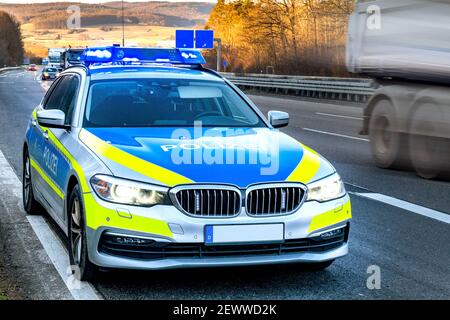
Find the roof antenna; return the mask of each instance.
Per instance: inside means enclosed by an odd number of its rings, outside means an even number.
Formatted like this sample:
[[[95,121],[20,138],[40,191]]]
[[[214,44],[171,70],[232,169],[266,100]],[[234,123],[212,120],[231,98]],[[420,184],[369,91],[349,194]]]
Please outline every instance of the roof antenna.
[[[125,44],[124,29],[124,0],[121,1],[122,5],[122,47],[125,47],[124,42]]]

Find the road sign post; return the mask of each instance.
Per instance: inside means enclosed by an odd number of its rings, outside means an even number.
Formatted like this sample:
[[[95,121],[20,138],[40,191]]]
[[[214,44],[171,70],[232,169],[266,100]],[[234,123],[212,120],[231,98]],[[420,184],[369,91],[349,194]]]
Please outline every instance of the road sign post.
[[[221,40],[222,39],[218,38],[213,39],[217,42],[217,64],[216,71],[219,72],[221,71],[221,50],[222,52],[221,44]]]

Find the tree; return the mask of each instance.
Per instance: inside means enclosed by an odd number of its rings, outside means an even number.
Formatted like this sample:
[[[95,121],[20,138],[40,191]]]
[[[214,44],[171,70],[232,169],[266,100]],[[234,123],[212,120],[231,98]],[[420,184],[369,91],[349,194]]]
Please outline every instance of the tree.
[[[23,43],[22,38],[20,27],[20,23],[12,16],[5,12],[0,11],[0,67],[5,65],[10,66],[15,66],[19,65],[23,63],[24,53]]]
[[[354,0],[219,0],[212,12],[207,24],[208,28],[215,30],[215,36],[221,38],[224,50],[224,57],[230,62],[231,71],[264,72],[272,65],[277,73],[312,75],[348,76],[344,65],[346,34],[348,19],[354,5]]]

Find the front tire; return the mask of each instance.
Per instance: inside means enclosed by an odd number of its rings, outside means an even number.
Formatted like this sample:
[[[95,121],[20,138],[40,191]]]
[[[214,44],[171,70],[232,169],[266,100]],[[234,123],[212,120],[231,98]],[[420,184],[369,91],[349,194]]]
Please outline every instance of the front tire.
[[[89,260],[88,252],[84,208],[81,194],[78,184],[73,189],[70,195],[67,207],[68,213],[68,248],[71,266],[76,267],[74,274],[79,281],[89,281],[95,279],[98,269],[99,268]]]
[[[23,159],[22,192],[23,205],[27,214],[34,215],[40,214],[43,208],[35,199],[33,189],[32,179],[31,174],[31,165],[30,158],[28,152],[25,152],[24,161]]]

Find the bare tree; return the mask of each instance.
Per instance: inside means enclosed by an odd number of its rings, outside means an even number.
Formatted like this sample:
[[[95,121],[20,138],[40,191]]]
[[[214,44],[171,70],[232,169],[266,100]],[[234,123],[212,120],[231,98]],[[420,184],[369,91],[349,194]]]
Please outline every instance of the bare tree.
[[[349,15],[354,7],[354,0],[220,0],[214,9],[208,22],[208,26],[216,31],[226,48],[225,56],[232,62],[231,69],[239,67],[248,72],[261,72],[268,65],[274,66],[277,73],[347,75],[343,65],[345,49],[346,28]]]

